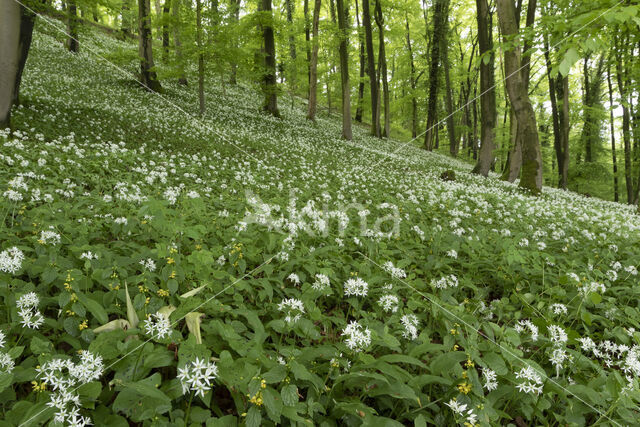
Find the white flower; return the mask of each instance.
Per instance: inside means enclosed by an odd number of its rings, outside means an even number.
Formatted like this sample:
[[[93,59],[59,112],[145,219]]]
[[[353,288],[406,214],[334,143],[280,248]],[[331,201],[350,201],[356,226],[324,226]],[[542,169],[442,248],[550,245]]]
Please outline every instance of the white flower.
[[[454,259],[456,259],[458,258],[458,254],[456,250],[452,249],[446,253],[447,255],[448,256]]]
[[[417,328],[419,324],[418,318],[413,314],[402,315],[401,322],[404,327],[404,331],[402,332],[402,336],[407,339],[414,340],[418,339],[418,332]]]
[[[25,257],[22,251],[16,247],[12,247],[1,252],[0,253],[0,271],[7,273],[14,274],[20,270],[23,261]]]
[[[286,313],[285,322],[291,324],[297,322],[305,312],[304,306],[301,300],[291,298],[282,300],[278,305],[278,310]]]
[[[30,292],[21,296],[16,302],[16,305],[19,310],[18,315],[22,318],[21,323],[24,326],[33,329],[38,329],[44,322],[44,318],[37,308],[39,304],[39,297],[34,292]]]
[[[39,242],[42,244],[50,244],[55,245],[59,243],[60,243],[61,236],[57,233],[54,232],[50,230],[44,230],[46,231],[42,231],[40,237]]]
[[[162,339],[171,335],[171,325],[168,318],[164,315],[159,312],[156,313],[151,315],[147,321],[145,321],[144,326],[145,332],[153,338],[158,339]]]
[[[178,369],[178,373],[177,377],[181,382],[183,393],[187,392],[190,390],[204,398],[205,392],[210,390],[214,379],[217,377],[218,369],[215,363],[202,360],[196,358],[195,360]]]
[[[552,314],[559,315],[561,314],[566,315],[568,312],[567,307],[563,304],[558,303],[554,303],[548,308],[554,313]]]
[[[463,415],[464,413],[467,409],[467,405],[465,404],[461,404],[456,401],[456,399],[452,399],[446,404],[455,414],[459,415]]]
[[[139,260],[139,264],[143,267],[143,269],[153,273],[156,269],[156,264],[154,260],[150,258],[147,259]]]
[[[516,378],[524,380],[516,386],[520,392],[536,394],[540,394],[542,391],[542,381],[541,376],[530,366],[528,365],[515,374]]]
[[[520,320],[516,325],[514,328],[518,333],[521,333],[526,327],[530,330],[532,341],[536,341],[538,337],[539,331],[538,332],[538,327],[533,324],[530,320]]]
[[[433,279],[432,278],[431,285],[434,286],[435,288],[444,289],[456,287],[459,285],[458,279],[455,275],[451,274],[452,275],[444,276],[437,280]]]
[[[345,343],[349,349],[356,351],[362,350],[369,346],[371,342],[371,332],[368,328],[364,328],[356,321],[351,321],[343,331],[341,335],[343,336],[347,336]]]
[[[560,327],[556,325],[549,325],[547,328],[550,334],[550,338],[552,342],[555,346],[559,346],[565,344],[568,339],[566,332]]]
[[[80,259],[93,260],[99,259],[98,258],[97,254],[92,253],[91,251],[86,251],[88,252],[83,252],[80,257]]]
[[[121,225],[127,225],[128,223],[128,221],[126,217],[119,217],[115,219],[114,218],[114,223]]]
[[[564,361],[568,359],[569,357],[565,350],[561,348],[555,348],[552,353],[552,356],[548,359],[556,369],[556,376],[559,376],[560,372],[560,369],[562,369]]]
[[[482,370],[482,374],[485,382],[484,386],[488,391],[492,391],[496,389],[498,385],[496,373],[492,370],[487,368],[483,368]]]
[[[344,296],[366,296],[368,292],[368,283],[358,277],[354,278],[349,278],[344,284]]]
[[[330,286],[330,281],[329,277],[323,274],[316,274],[314,283],[312,284],[312,288],[317,291],[323,292],[327,290]]]
[[[383,266],[382,268],[392,276],[392,278],[398,279],[402,279],[406,278],[406,273],[403,269],[395,267],[391,261],[387,261]]]
[[[295,273],[291,273],[287,278],[288,280],[297,285],[299,285],[301,281],[300,280],[299,276]]]
[[[398,303],[399,301],[397,296],[390,294],[386,294],[381,296],[377,303],[382,306],[383,310],[386,312],[390,312],[395,313],[398,309]]]

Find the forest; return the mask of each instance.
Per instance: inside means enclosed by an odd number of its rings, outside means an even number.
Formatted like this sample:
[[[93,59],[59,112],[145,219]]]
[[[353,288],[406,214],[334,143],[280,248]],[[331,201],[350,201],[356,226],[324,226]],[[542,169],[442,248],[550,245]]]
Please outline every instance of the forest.
[[[627,426],[640,420],[640,27],[639,0],[31,0],[0,0],[0,426],[260,426],[264,425],[381,426]]]

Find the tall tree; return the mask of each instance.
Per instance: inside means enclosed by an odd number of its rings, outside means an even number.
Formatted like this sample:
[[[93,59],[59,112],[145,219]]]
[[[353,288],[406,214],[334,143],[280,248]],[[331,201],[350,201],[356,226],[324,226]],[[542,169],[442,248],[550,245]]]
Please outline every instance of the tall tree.
[[[449,10],[449,0],[435,0],[435,5],[433,19],[433,29],[431,39],[431,46],[429,71],[427,120],[424,144],[425,148],[430,151],[433,149],[434,136],[438,130],[436,125],[437,121],[437,109],[439,82],[440,66],[442,56],[440,52],[442,45],[442,39],[444,38],[446,30]]]
[[[239,22],[241,4],[241,0],[229,0],[229,5],[231,20],[236,26]],[[231,62],[231,67],[230,84],[235,85],[237,84],[237,75],[238,65],[235,55]]]
[[[356,19],[359,47],[359,56],[360,64],[359,75],[358,94],[355,119],[358,123],[362,123],[363,107],[365,84],[366,63],[365,54],[365,44],[363,32],[360,25],[359,11],[358,4],[358,0],[355,0],[356,12]]]
[[[342,137],[348,140],[352,140],[351,115],[350,88],[349,66],[348,43],[349,45],[348,34],[350,28],[348,14],[348,2],[346,6],[343,0],[337,0],[337,10],[340,33],[340,44],[339,48],[340,58],[341,87],[342,91]]]
[[[265,98],[263,110],[277,117],[281,117],[277,105],[277,91],[276,68],[276,49],[273,22],[272,5],[271,0],[260,0],[262,6],[261,10],[265,15],[262,25],[265,50],[265,71],[263,81],[263,90]]]
[[[69,34],[67,42],[67,46],[69,51],[75,53],[79,52],[78,31],[78,23],[77,6],[75,0],[68,0],[67,9],[67,30]]]
[[[482,59],[480,62],[480,91],[481,115],[482,119],[481,124],[481,143],[479,156],[473,172],[487,177],[494,159],[495,141],[496,109],[495,80],[494,68],[495,64],[495,56],[493,51],[492,16],[487,0],[476,0],[479,50]]]
[[[408,12],[405,12],[405,19],[406,37],[407,49],[410,65],[410,73],[411,103],[412,109],[411,130],[413,139],[417,138],[417,123],[418,119],[417,112],[417,103],[416,90],[417,84],[416,69],[411,40],[411,36]]]
[[[140,81],[148,90],[158,92],[163,91],[154,68],[152,45],[151,22],[150,15],[151,11],[150,6],[150,0],[138,0],[139,39],[139,50],[141,74],[140,75]]]
[[[379,91],[378,81],[376,77],[374,51],[372,30],[370,8],[369,0],[363,0],[363,25],[365,32],[366,52],[369,77],[370,82],[371,110],[372,115],[371,130],[372,135],[379,137],[381,136],[380,116]]]
[[[378,59],[379,63],[378,72],[379,76],[375,78],[382,81],[383,98],[384,106],[384,127],[382,131],[382,136],[386,138],[390,137],[390,122],[391,124],[390,100],[388,82],[386,53],[385,49],[384,24],[384,18],[381,6],[380,0],[376,0],[374,12],[376,24],[378,28],[379,44],[379,54]]]
[[[181,0],[173,0],[172,8],[173,22],[173,35],[176,58],[179,74],[178,83],[185,86],[188,85],[184,67],[183,58],[181,38],[181,29],[182,27],[180,11],[181,5]]]
[[[611,148],[612,152],[613,176],[614,201],[617,202],[619,201],[618,170],[616,148],[615,129],[613,94],[612,82],[611,77],[610,60],[607,63],[607,76],[609,99],[610,121]]]
[[[318,36],[319,18],[321,6],[321,0],[315,0],[314,6],[312,30],[313,34],[311,59],[310,66],[310,80],[309,89],[308,106],[307,119],[315,121],[315,117],[317,108],[317,70],[319,43]]]
[[[602,125],[603,114],[602,99],[602,87],[604,80],[604,74],[605,56],[601,55],[597,62],[594,74],[590,69],[588,56],[584,58],[584,89],[583,112],[583,127],[580,139],[581,143],[585,150],[585,162],[595,162],[598,149],[601,142],[600,132]]]
[[[454,122],[453,99],[453,92],[451,83],[449,54],[448,50],[448,19],[445,23],[444,31],[440,41],[441,45],[440,52],[442,56],[441,62],[442,62],[445,79],[445,106],[447,115],[446,120],[447,131],[450,148],[450,154],[454,157],[456,157],[458,153],[458,140],[456,136],[456,131]]]
[[[163,5],[162,22],[162,35],[163,57],[164,62],[168,61],[170,40],[169,39],[169,17],[171,5],[171,0],[165,0]]]
[[[309,19],[309,0],[304,0],[303,13],[304,11],[305,33],[305,45],[307,65],[307,80],[309,86],[311,83],[311,27]]]
[[[627,46],[628,38],[628,34],[625,34],[624,39],[620,40],[620,35],[616,34],[614,38],[614,46],[616,53],[616,69],[618,88],[623,116],[622,127],[624,150],[625,181],[627,193],[627,203],[633,203],[634,196],[632,174],[631,147],[630,113],[629,109],[630,101],[629,87],[630,75],[630,60],[629,49]]]
[[[508,45],[504,49],[505,72],[507,76],[506,83],[508,95],[515,113],[518,125],[517,131],[522,142],[522,160],[520,186],[534,193],[540,193],[542,186],[542,160],[535,114],[528,93],[527,87],[520,72],[521,63],[520,58],[521,56],[519,46]],[[516,9],[512,0],[497,0],[497,10],[499,18],[499,22],[503,37],[506,43],[510,43],[519,34],[516,18]]]
[[[294,4],[293,0],[285,0],[286,11],[287,17],[289,37],[288,36],[289,46],[289,50],[290,58],[291,62],[289,66],[290,70],[288,72],[291,88],[291,92],[295,94],[296,88],[296,83],[297,69],[296,65],[297,55],[296,50],[295,35],[293,25]]]
[[[196,0],[196,42],[198,53],[198,87],[199,109],[200,115],[203,115],[205,111],[204,78],[204,49],[202,43],[202,0]]]

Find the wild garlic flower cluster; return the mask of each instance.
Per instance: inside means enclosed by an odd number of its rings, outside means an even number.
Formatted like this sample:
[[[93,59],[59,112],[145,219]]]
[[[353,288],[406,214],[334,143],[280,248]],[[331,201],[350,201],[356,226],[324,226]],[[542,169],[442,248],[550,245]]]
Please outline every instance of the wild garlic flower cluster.
[[[183,367],[178,369],[178,373],[177,377],[181,383],[183,394],[192,391],[204,398],[205,393],[212,388],[212,384],[218,373],[218,368],[214,362],[207,362],[196,357],[195,361],[188,363]]]
[[[419,334],[418,333],[419,319],[413,314],[402,315],[401,322],[404,327],[402,334],[403,337],[410,340],[416,340]]]
[[[356,351],[360,351],[366,349],[371,343],[371,332],[368,328],[364,328],[356,321],[351,321],[344,329],[341,335],[343,336],[347,336],[345,343],[350,350]]]
[[[515,386],[521,392],[533,394],[540,394],[542,391],[543,385],[541,376],[531,366],[527,365],[515,374],[516,378],[523,381]]]
[[[407,275],[406,276],[406,272],[403,269],[395,267],[393,263],[391,261],[387,261],[382,267],[385,271],[391,275],[393,279],[405,279]]]
[[[367,295],[368,291],[368,283],[358,277],[354,277],[356,278],[351,278],[347,280],[344,284],[344,296],[361,296],[363,297]]]
[[[11,358],[9,354],[2,351],[0,351],[0,372],[10,372],[14,369],[15,365],[14,361]],[[5,342],[5,334],[0,330],[0,349],[4,348]]]
[[[74,364],[73,360],[56,358],[36,368],[37,376],[47,385],[54,389],[47,406],[57,409],[54,421],[71,426],[87,426],[92,424],[90,418],[80,415],[81,404],[80,397],[74,393],[76,387],[99,379],[102,375],[104,368],[102,357],[95,355],[88,351],[80,351],[80,362]]]
[[[157,312],[157,313],[150,315],[148,319],[144,323],[144,329],[147,335],[149,335],[155,339],[163,339],[170,336],[172,331],[170,321],[163,313]]]
[[[497,374],[492,370],[488,368],[484,368],[482,369],[482,373],[484,380],[484,388],[486,388],[489,392],[494,390],[497,389],[498,385],[497,378]]]
[[[322,292],[324,292],[329,289],[330,285],[330,281],[329,277],[323,274],[316,274],[314,283],[312,284],[312,288],[317,291]]]
[[[60,243],[61,239],[61,235],[51,230],[43,230],[45,231],[41,231],[40,237],[38,241],[42,244],[50,244],[54,246]]]
[[[551,305],[550,304],[549,310],[555,315],[565,315],[569,312],[568,311],[567,307],[563,304],[559,303],[555,303]]]
[[[473,426],[476,424],[478,417],[472,408],[468,408],[467,404],[458,403],[455,398],[446,403],[445,403],[454,413],[456,416],[460,416],[464,418],[466,422],[464,424],[469,426]]]
[[[457,276],[452,274],[447,276],[444,276],[437,280],[432,278],[431,285],[436,288],[441,289],[453,288],[458,287],[459,282]]]
[[[278,310],[284,312],[286,315],[285,319],[284,319],[286,323],[291,324],[296,323],[301,317],[305,312],[304,306],[302,301],[294,298],[288,298],[290,299],[285,299],[278,304]]]
[[[537,341],[539,333],[538,327],[533,324],[530,320],[526,319],[527,320],[519,320],[517,324],[514,327],[515,331],[519,333],[523,332],[525,329],[529,329],[531,336],[532,341]]]
[[[557,347],[558,346],[562,346],[566,344],[568,340],[568,337],[565,331],[560,326],[554,325],[549,325],[547,328],[550,335],[550,339],[553,345]]]
[[[25,327],[33,329],[38,329],[44,322],[44,318],[38,309],[39,302],[39,298],[37,294],[33,292],[28,293],[23,295],[17,300],[16,304],[19,310],[18,314],[21,318],[21,324]]]
[[[395,313],[398,309],[399,300],[397,296],[392,294],[384,294],[379,298],[378,303],[386,313],[387,312]]]
[[[16,274],[20,270],[23,261],[25,257],[21,250],[14,246],[5,250],[0,253],[0,271],[11,274]]]

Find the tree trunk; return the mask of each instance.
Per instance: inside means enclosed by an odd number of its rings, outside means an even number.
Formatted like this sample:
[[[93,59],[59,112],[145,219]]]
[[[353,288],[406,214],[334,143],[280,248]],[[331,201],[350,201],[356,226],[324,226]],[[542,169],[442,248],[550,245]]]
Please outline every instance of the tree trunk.
[[[382,81],[384,108],[384,128],[381,135],[387,139],[390,135],[390,100],[387,73],[387,66],[384,35],[384,19],[380,3],[380,0],[376,0],[374,13],[379,35],[379,71]]]
[[[348,140],[352,140],[351,115],[350,89],[348,45],[349,44],[348,35],[349,31],[348,4],[344,5],[344,0],[337,0],[337,6],[338,20],[340,32],[340,66],[342,94],[342,119],[343,124],[342,131],[342,137]]]
[[[154,65],[152,49],[151,18],[150,20],[150,0],[138,0],[139,34],[139,53],[141,64],[141,71],[140,80],[147,90],[158,92],[162,91],[161,85],[154,70]]]
[[[495,76],[494,71],[495,57],[493,52],[492,17],[487,0],[476,0],[478,28],[479,32],[478,36],[480,53],[481,58],[488,54],[488,61],[480,60],[480,91],[481,115],[482,119],[481,124],[481,142],[480,151],[477,162],[472,172],[486,177],[493,163],[495,146],[496,105],[495,84]]]
[[[425,148],[430,151],[433,149],[434,133],[438,131],[436,126],[437,119],[437,103],[439,84],[439,67],[442,56],[440,52],[442,45],[441,41],[445,35],[447,26],[449,7],[449,0],[435,0],[435,6],[433,22],[433,35],[431,41],[431,52],[429,72],[429,92],[428,101],[427,120],[424,144]]]
[[[69,34],[69,37],[67,41],[67,46],[69,51],[75,53],[79,52],[78,31],[78,23],[77,8],[75,0],[69,0],[68,5],[67,11],[68,15],[67,20],[67,30]]]
[[[622,125],[624,148],[625,180],[627,195],[627,203],[631,204],[634,198],[633,191],[631,152],[631,139],[630,124],[629,101],[628,89],[626,83],[628,80],[629,74],[628,70],[629,66],[626,51],[626,45],[623,49],[618,42],[617,35],[614,40],[615,52],[617,52],[616,57],[616,71],[623,115],[623,121]]]
[[[15,98],[16,84],[20,60],[20,48],[19,50],[21,31],[21,8],[20,4],[12,0],[0,0],[0,112],[0,130],[9,127],[10,121],[10,113]]]
[[[317,68],[319,44],[318,36],[319,18],[321,6],[321,0],[315,0],[314,7],[312,29],[313,34],[311,59],[310,66],[310,76],[309,95],[307,119],[315,121],[317,106]]]
[[[367,61],[370,82],[371,110],[372,115],[371,130],[371,134],[377,137],[381,137],[380,115],[379,96],[379,91],[378,82],[376,76],[375,62],[373,46],[373,40],[370,9],[369,0],[363,0],[363,25],[365,30],[365,34]]]
[[[412,114],[411,128],[412,134],[412,139],[415,139],[417,136],[417,101],[415,91],[416,93],[416,69],[413,54],[412,46],[411,41],[409,20],[408,17],[408,13],[405,13],[406,38],[407,44],[407,48],[409,56],[410,64],[410,82],[411,92]]]
[[[309,0],[304,0],[304,9],[305,31],[305,41],[307,65],[308,83],[309,89],[311,84],[311,34],[309,16]]]
[[[602,122],[600,109],[602,109],[601,101],[602,93],[602,86],[604,79],[604,55],[602,55],[598,61],[595,72],[591,77],[588,64],[588,58],[584,59],[585,96],[583,106],[583,127],[580,140],[585,148],[585,162],[592,162],[596,161],[597,153],[601,140],[600,133]]]
[[[521,61],[519,48],[515,46],[510,46],[504,51],[505,61],[505,71],[508,77],[506,82],[508,95],[514,110],[518,124],[518,133],[522,142],[522,161],[520,187],[528,190],[536,194],[540,192],[542,187],[542,162],[535,114],[530,101],[526,85],[520,72]],[[516,20],[515,7],[512,0],[497,0],[497,8],[500,26],[505,42],[519,33]]]
[[[276,69],[276,49],[274,32],[273,27],[273,20],[271,0],[261,0],[262,4],[262,11],[268,15],[262,24],[265,49],[265,71],[263,85],[263,89],[265,96],[263,110],[277,117],[281,117],[277,105],[277,92]]]
[[[236,25],[239,23],[239,19],[241,3],[241,0],[229,0],[229,6],[231,10],[231,13],[233,24]],[[238,65],[234,54],[234,58],[231,61],[231,67],[230,84],[235,85],[237,84],[237,75]],[[237,44],[237,40],[235,43]]]
[[[196,0],[196,43],[198,51],[198,88],[199,110],[201,117],[205,111],[204,80],[204,52],[202,44],[202,0]]]
[[[163,11],[162,20],[163,18],[162,27],[162,32],[163,60],[165,63],[168,61],[170,40],[169,39],[170,34],[169,31],[169,17],[171,5],[171,0],[165,0],[163,6]]]
[[[618,173],[616,150],[615,131],[615,124],[613,112],[614,107],[613,100],[613,93],[611,77],[610,62],[607,65],[607,78],[609,94],[610,125],[611,141],[612,156],[613,168],[613,179],[614,199],[615,203],[619,201],[619,196]]]
[[[366,70],[365,53],[365,44],[362,30],[360,24],[358,0],[355,0],[356,10],[356,18],[359,46],[359,53],[360,67],[359,74],[358,95],[355,119],[356,122],[362,123],[365,83],[364,79]]]
[[[296,90],[297,82],[297,72],[296,61],[297,57],[295,39],[293,24],[294,3],[290,0],[285,0],[289,37],[288,35],[289,47],[289,51],[291,62],[289,66],[290,69],[288,71],[291,89],[292,94],[295,94]]]
[[[447,40],[448,24],[444,32],[444,36],[442,40],[442,46],[441,51],[444,75],[445,77],[445,106],[447,115],[446,122],[448,136],[450,149],[450,154],[454,157],[456,157],[458,153],[458,144],[455,129],[453,103],[453,94],[450,76],[450,66],[447,45]]]
[[[174,43],[176,54],[176,61],[178,65],[179,73],[178,83],[185,86],[189,84],[188,83],[184,69],[182,50],[181,37],[180,38],[181,22],[180,14],[181,0],[173,0],[172,10],[173,18],[173,33]]]

